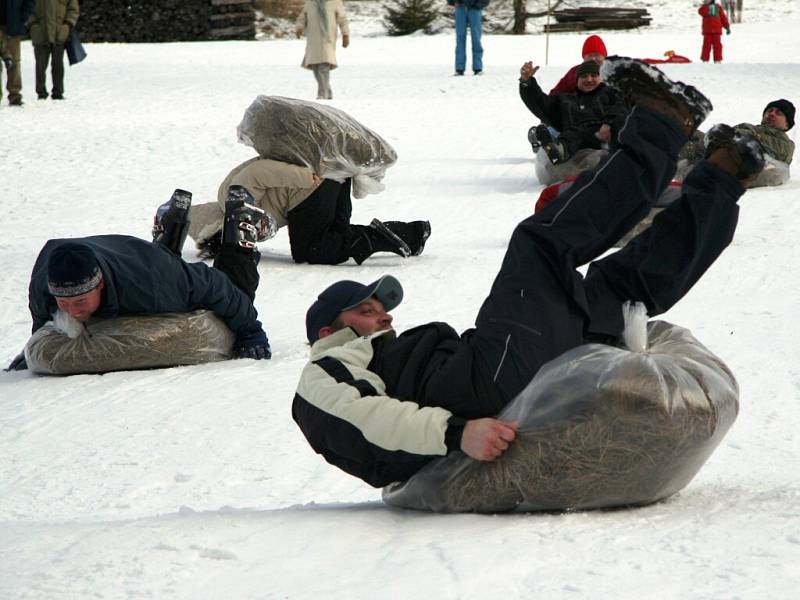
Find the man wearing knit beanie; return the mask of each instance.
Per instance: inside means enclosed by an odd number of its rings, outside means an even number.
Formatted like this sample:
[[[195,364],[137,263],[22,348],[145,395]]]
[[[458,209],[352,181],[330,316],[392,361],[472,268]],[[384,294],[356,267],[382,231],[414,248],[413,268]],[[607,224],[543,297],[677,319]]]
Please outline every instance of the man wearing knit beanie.
[[[597,35],[590,35],[585,39],[582,49],[582,56],[584,63],[591,60],[601,66],[608,53],[603,40]],[[574,94],[577,89],[577,70],[582,65],[575,65],[568,71],[556,85],[550,90],[549,95],[553,96],[560,92],[563,93]]]

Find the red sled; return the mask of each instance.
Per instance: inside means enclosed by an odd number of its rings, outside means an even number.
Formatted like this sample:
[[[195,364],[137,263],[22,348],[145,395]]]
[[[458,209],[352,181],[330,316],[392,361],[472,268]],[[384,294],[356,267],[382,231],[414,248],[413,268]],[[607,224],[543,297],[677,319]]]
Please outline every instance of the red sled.
[[[651,64],[679,63],[689,63],[692,61],[690,59],[684,56],[676,54],[674,51],[670,50],[664,53],[665,58],[661,59],[650,58],[646,58],[642,59],[644,63]]]

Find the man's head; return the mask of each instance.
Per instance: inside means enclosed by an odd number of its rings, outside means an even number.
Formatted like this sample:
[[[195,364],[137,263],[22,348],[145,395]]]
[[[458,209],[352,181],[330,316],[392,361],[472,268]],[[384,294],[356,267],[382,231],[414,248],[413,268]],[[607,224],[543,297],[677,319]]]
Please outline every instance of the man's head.
[[[785,99],[778,99],[768,103],[764,109],[762,116],[762,125],[766,125],[784,131],[788,131],[794,126],[795,108],[791,102]]]
[[[587,93],[593,91],[603,82],[599,72],[599,66],[596,62],[589,60],[581,64],[578,68],[576,73],[577,83],[577,88],[582,92]]]
[[[602,39],[596,35],[591,35],[584,42],[582,50],[582,57],[584,61],[592,60],[598,64],[602,64],[607,55],[606,47]]]
[[[403,296],[403,289],[398,280],[390,275],[385,275],[378,280],[367,285],[347,280],[337,282],[326,288],[308,310],[306,317],[307,338],[311,344],[345,327],[352,327],[358,335],[365,336],[380,331],[392,329],[392,317],[388,313],[401,303]]]
[[[87,321],[100,307],[104,285],[103,277],[96,257],[91,248],[83,244],[74,242],[66,242],[53,249],[48,260],[48,290],[55,298],[59,309],[80,321]]]

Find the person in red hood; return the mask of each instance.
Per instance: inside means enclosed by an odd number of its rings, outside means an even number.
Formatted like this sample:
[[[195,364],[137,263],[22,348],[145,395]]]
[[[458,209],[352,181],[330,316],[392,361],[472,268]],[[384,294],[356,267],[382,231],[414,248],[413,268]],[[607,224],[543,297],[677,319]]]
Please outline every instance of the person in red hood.
[[[594,61],[601,66],[608,54],[603,40],[597,35],[590,35],[585,41],[583,45],[582,51],[583,63],[590,60]],[[580,63],[571,68],[554,87],[550,90],[549,95],[553,96],[559,93],[575,94],[577,90],[577,71],[580,66]]]
[[[730,34],[730,25],[727,17],[722,7],[716,4],[714,0],[703,0],[703,5],[697,10],[702,18],[702,26],[703,42],[701,54],[701,59],[704,63],[709,61],[711,48],[713,47],[713,55],[715,63],[722,63],[722,52],[721,33],[724,28],[727,34]]]

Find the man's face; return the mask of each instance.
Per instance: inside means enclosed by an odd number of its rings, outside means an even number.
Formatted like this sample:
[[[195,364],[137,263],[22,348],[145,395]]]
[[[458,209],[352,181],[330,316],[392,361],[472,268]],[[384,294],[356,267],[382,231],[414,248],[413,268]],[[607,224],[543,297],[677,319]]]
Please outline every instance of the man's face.
[[[584,93],[590,92],[597,88],[602,82],[600,75],[590,73],[581,75],[577,80],[577,88]]]
[[[355,330],[358,335],[362,336],[366,336],[380,331],[391,330],[393,317],[385,311],[382,303],[373,297],[353,308],[341,313],[338,320],[343,326],[350,327]]]
[[[99,309],[101,302],[102,290],[105,282],[101,281],[100,285],[96,288],[87,293],[76,296],[68,297],[57,297],[56,301],[59,309],[79,321],[83,322],[88,321],[91,316]]]
[[[775,107],[769,107],[764,113],[762,119],[762,124],[771,127],[784,131],[788,131],[788,122],[784,113],[779,109]]]
[[[590,53],[583,56],[584,62],[591,60],[597,63],[598,65],[602,65],[605,59],[603,55],[599,53]]]

